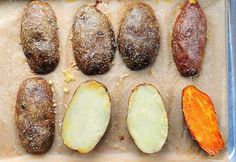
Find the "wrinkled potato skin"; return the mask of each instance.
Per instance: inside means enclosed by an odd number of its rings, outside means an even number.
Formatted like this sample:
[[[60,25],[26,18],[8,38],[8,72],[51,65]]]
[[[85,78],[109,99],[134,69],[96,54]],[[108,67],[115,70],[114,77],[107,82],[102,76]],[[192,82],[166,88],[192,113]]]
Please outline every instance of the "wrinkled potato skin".
[[[118,44],[119,50],[123,60],[127,66],[132,70],[140,70],[154,63],[159,50],[160,40],[159,30],[158,23],[153,10],[150,6],[144,3],[136,3],[131,5],[126,9],[125,13],[122,18],[120,25],[119,33],[118,38]]]
[[[37,154],[46,152],[51,146],[53,141],[54,136],[55,124],[55,114],[53,104],[53,94],[50,86],[47,81],[38,77],[34,77],[36,78],[31,78],[24,81],[20,86],[18,92],[16,103],[16,121],[17,129],[19,136],[21,142],[26,151],[33,154]]]
[[[84,5],[79,9],[75,18],[74,23],[72,29],[72,44],[74,57],[77,65],[82,72],[87,75],[91,75],[102,74],[110,70],[114,56],[116,48],[114,32],[107,16],[96,8],[96,6]]]
[[[199,73],[201,68],[206,45],[207,37],[207,24],[205,16],[203,11],[197,1],[196,4],[192,4],[188,2],[186,2],[183,7],[181,13],[179,14],[175,23],[172,35],[172,43],[171,41],[172,49],[172,54],[178,70],[182,76],[186,77],[193,76]]]
[[[40,1],[32,1],[26,8],[24,11],[22,20],[21,25],[21,31],[20,36],[22,47],[28,63],[33,72],[39,74],[46,74],[52,72],[57,66],[59,62],[59,42],[57,22],[54,11],[52,9],[46,2]]]

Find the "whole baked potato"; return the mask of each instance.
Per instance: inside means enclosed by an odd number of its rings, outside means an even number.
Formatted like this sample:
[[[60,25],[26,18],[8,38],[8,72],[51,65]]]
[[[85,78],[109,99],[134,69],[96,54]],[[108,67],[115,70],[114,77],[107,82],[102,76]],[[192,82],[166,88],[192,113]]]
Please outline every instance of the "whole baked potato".
[[[132,70],[141,70],[155,62],[156,57],[158,53],[160,43],[160,39],[158,23],[157,19],[153,10],[150,6],[144,3],[134,3],[127,7],[120,24],[118,39],[117,41],[120,53],[125,64]]]
[[[72,40],[73,52],[76,63],[80,70],[85,74],[89,75],[102,74],[108,71],[111,67],[115,52],[116,46],[114,32],[107,16],[95,7],[97,6],[84,5],[79,9],[75,18],[74,23],[72,29]]]
[[[178,70],[182,76],[186,77],[193,76],[199,73],[202,65],[204,56],[207,39],[207,23],[205,15],[201,7],[197,1],[189,2],[191,1],[186,1],[182,8],[182,9],[176,20],[173,31],[172,36],[172,40],[171,44],[173,56],[176,65]]]
[[[22,82],[19,88],[16,103],[16,110],[15,108],[16,116],[16,125],[20,140],[24,148],[27,152],[35,154],[36,153],[44,153],[49,149],[52,144],[54,135],[55,123],[55,114],[53,104],[53,94],[50,86],[47,81],[43,79],[38,77],[33,77],[35,78],[30,78]]]
[[[33,72],[39,74],[46,74],[53,71],[57,67],[59,60],[59,42],[57,22],[54,12],[47,2],[40,1],[32,1],[25,9],[23,15],[21,25],[21,29],[20,36],[22,47],[28,63]]]

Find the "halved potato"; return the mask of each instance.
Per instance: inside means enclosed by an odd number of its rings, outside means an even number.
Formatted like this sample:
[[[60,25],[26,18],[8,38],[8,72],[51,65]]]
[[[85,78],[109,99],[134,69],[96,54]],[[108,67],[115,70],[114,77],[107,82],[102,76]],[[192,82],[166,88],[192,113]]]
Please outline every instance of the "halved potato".
[[[182,96],[182,105],[184,117],[188,128],[194,140],[196,140],[201,148],[206,151],[209,155],[213,156],[219,153],[224,147],[224,142],[220,132],[219,129],[218,121],[214,106],[211,99],[208,95],[192,85],[189,85],[183,89]]]
[[[164,104],[160,95],[157,89],[153,85],[145,84],[141,84],[134,89],[131,95],[129,100],[127,121],[128,129],[135,143],[140,150],[146,153],[154,153],[160,151],[165,142],[167,138],[168,130],[168,121],[166,112]]]
[[[79,86],[72,98],[66,112],[63,123],[62,132],[62,137],[65,145],[74,150],[76,150],[81,153],[87,153],[93,149],[97,144],[106,131],[110,118],[111,108],[111,104],[109,95],[106,87],[102,84],[94,80],[90,80],[83,83]]]

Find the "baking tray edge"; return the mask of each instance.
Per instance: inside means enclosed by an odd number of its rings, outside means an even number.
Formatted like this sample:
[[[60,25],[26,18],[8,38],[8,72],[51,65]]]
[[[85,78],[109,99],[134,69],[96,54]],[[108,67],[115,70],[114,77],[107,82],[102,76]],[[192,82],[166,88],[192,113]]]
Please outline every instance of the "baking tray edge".
[[[236,113],[235,109],[236,103],[235,97],[236,97],[235,91],[236,93],[235,79],[236,65],[235,58],[236,48],[233,43],[236,42],[236,2],[235,0],[228,0],[228,4],[227,2],[228,8],[228,55],[228,141],[228,145],[229,161],[231,162],[235,162],[236,160]]]

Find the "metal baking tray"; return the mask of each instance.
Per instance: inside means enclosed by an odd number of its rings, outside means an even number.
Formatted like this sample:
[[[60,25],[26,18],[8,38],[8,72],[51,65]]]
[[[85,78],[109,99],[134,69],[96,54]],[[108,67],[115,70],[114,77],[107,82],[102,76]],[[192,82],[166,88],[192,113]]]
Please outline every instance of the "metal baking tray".
[[[229,158],[230,162],[235,162],[236,160],[236,106],[236,79],[235,81],[236,73],[236,35],[236,1],[234,0],[229,0],[228,3],[228,53],[228,121],[229,119],[228,124],[229,124],[228,128],[229,132],[228,143],[228,150]]]
[[[229,30],[226,30],[228,39],[224,37],[223,40],[228,40],[226,43],[226,53],[228,66],[227,69],[227,90],[228,94],[227,99],[228,111],[226,112],[228,115],[228,132],[227,134],[228,138],[225,142],[226,147],[225,149],[227,156],[222,159],[209,158],[205,154],[203,159],[199,159],[195,157],[190,161],[199,162],[213,162],[225,161],[236,162],[236,103],[236,83],[235,79],[236,75],[236,47],[235,49],[236,41],[236,0],[205,0],[209,2],[226,2],[226,7],[225,11],[227,12],[225,19],[226,27]],[[20,151],[20,156],[10,157],[0,157],[0,161],[4,162],[35,161],[69,161],[73,162],[80,161],[95,161],[104,162],[102,161],[117,162],[126,161],[133,162],[137,161],[142,162],[147,162],[145,159],[146,155],[138,152],[133,142],[130,142],[131,148],[136,151],[131,158],[128,156],[129,152],[124,152],[120,151],[114,152],[103,151],[103,147],[99,147],[96,151],[100,152],[99,155],[94,153],[87,155],[81,155],[75,152],[73,152],[65,148],[60,144],[61,137],[57,135],[54,142],[60,143],[53,146],[51,150],[45,155],[35,156],[29,155],[21,151]],[[13,64],[20,65],[18,69],[24,70],[23,74],[14,72],[14,68],[9,66],[4,68],[7,70],[12,70],[13,75],[18,76],[19,80],[15,81],[15,77],[8,77],[8,74],[0,80],[0,88],[2,88],[1,81],[3,80],[12,86],[5,85],[6,89],[10,88],[13,93],[8,93],[14,98],[18,87],[22,80],[23,80],[33,75],[31,73],[28,69],[28,65],[26,64],[19,63],[24,56],[23,55],[20,45],[16,45],[18,40],[15,36],[19,34],[19,31],[11,31],[12,28],[7,29],[10,31],[1,32],[1,21],[0,19],[0,35],[9,32],[14,34],[8,38],[4,36],[4,37],[0,39],[6,38],[8,40],[15,39],[9,43],[16,49],[12,54],[14,56],[8,56],[18,60]],[[58,16],[59,23],[64,19],[68,18],[67,24],[64,26],[60,24],[59,29],[62,36],[60,41],[64,41],[64,46],[71,46],[65,43],[67,39],[69,40],[70,35],[65,33],[69,31],[68,24],[71,25],[72,14],[68,11],[75,13],[76,8],[71,5],[75,0],[66,0],[73,2],[64,6],[63,5],[62,0],[56,1],[49,1],[56,10],[56,14],[63,15],[62,17]],[[8,23],[19,30],[21,18],[21,13],[25,5],[25,1],[18,1],[19,7],[15,0],[8,3],[15,7],[8,8],[4,8],[4,12],[20,15],[16,18],[10,16],[10,14],[5,14],[10,17],[2,18]],[[55,72],[43,77],[47,79],[54,79],[57,75],[62,76],[62,78],[55,90],[62,90],[63,86],[63,76],[62,71],[69,63],[71,59],[65,58],[66,54],[71,53],[71,49],[67,50],[62,50],[62,57],[60,65]],[[121,69],[115,65],[108,73],[100,77],[89,77],[76,73],[80,83],[86,79],[96,79],[102,82],[106,85],[110,83],[108,87],[109,90],[115,90],[118,88],[113,86],[111,79],[111,73]],[[162,80],[157,78],[150,79],[149,74],[150,70],[148,73],[140,72],[136,74],[132,73],[134,80],[138,80],[138,75],[141,76],[140,82],[150,82],[158,85],[160,89],[165,90],[165,88],[161,86]],[[154,0],[161,4],[158,6],[151,6],[158,9],[163,13],[162,6],[163,2],[167,3],[171,2],[175,3],[176,0]],[[130,93],[132,87],[130,85],[129,80],[131,83],[133,78],[123,82],[127,84],[121,83],[126,87],[123,92]],[[191,159],[182,159],[181,154],[178,159],[167,160],[173,162],[189,162]],[[158,157],[159,156],[151,157],[148,161],[159,161],[166,162],[166,160]],[[114,76],[118,81],[121,77],[123,80],[127,76],[120,72],[119,76]],[[5,75],[6,71],[1,68],[1,50],[0,52],[0,74]],[[117,94],[122,101],[126,103],[125,97],[119,92]],[[59,117],[58,120],[61,121],[63,115],[63,111],[56,113]],[[164,58],[159,55],[158,62],[153,68],[158,68],[157,65]],[[5,141],[0,138],[0,146],[7,141],[8,136],[6,135],[6,141]],[[122,63],[118,65],[122,67],[122,72],[127,72]],[[70,88],[73,90],[79,83],[74,83]],[[116,59],[114,62],[120,61],[118,52],[116,55]],[[12,129],[12,121],[8,122],[10,127],[6,129]],[[168,155],[162,152],[161,155],[167,159]],[[172,68],[168,74],[174,71],[173,70],[175,65],[171,64]],[[58,96],[57,100],[63,100],[63,97]],[[14,108],[14,103],[10,106],[5,108]],[[5,64],[13,62],[10,58],[6,63]],[[8,46],[8,41],[5,44],[0,47]],[[14,113],[9,113],[13,117],[12,120],[14,120]],[[168,50],[164,50],[161,55],[167,51],[168,54]],[[82,0],[78,0],[79,5],[77,7],[79,6]],[[10,138],[14,137],[10,134],[8,134]],[[62,151],[57,152],[59,147]],[[2,8],[0,4],[0,14]],[[153,72],[155,76],[158,72]],[[66,96],[67,100],[71,97]],[[56,128],[60,125],[57,123]],[[104,11],[108,8],[104,7]],[[168,37],[167,33],[164,37]],[[138,81],[133,84],[140,83]],[[16,143],[18,147],[20,143]],[[2,132],[0,126],[0,133]],[[116,10],[118,9],[114,8],[112,9]],[[171,26],[167,28],[173,28]],[[148,79],[145,79],[146,75]],[[18,151],[16,148],[14,151]],[[65,157],[63,157],[65,152]],[[178,91],[180,93],[179,88]]]

